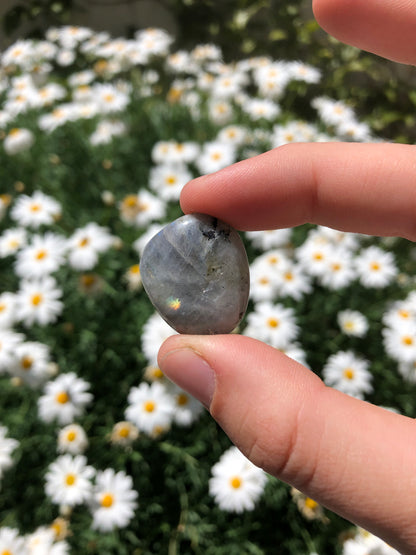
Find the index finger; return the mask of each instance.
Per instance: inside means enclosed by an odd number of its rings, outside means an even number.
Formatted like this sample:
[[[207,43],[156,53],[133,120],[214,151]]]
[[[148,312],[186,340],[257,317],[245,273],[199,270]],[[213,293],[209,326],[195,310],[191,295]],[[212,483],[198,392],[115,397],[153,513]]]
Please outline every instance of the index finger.
[[[388,144],[326,143],[292,143],[235,164],[217,172],[194,179],[184,187],[181,197],[181,205],[184,213],[203,212],[217,217],[242,230],[255,230],[291,227],[306,223],[315,223],[342,230],[382,236],[400,236],[412,240],[416,240],[416,151],[413,146]]]

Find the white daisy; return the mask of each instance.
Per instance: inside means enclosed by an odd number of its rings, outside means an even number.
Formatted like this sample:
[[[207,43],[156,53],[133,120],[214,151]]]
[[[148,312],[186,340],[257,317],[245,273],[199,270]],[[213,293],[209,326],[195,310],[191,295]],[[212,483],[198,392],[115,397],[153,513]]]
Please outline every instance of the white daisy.
[[[235,162],[236,156],[234,147],[228,143],[222,143],[215,141],[204,143],[201,153],[196,162],[197,167],[201,174],[206,174],[211,173],[219,170]]]
[[[23,334],[17,333],[14,331],[7,329],[0,329],[0,373],[7,371],[12,364],[14,360],[15,356],[15,351],[17,346],[23,342],[24,338]]]
[[[185,165],[179,164],[164,164],[153,167],[150,172],[149,185],[152,190],[158,194],[158,196],[166,201],[177,201],[184,185],[192,179],[192,174],[187,169]]]
[[[279,349],[285,349],[289,344],[295,340],[299,332],[299,329],[296,323],[295,316],[293,309],[284,307],[281,303],[273,304],[269,302],[260,302],[255,305],[254,309],[247,317],[247,325],[244,331],[245,335],[261,340]]]
[[[342,555],[400,555],[399,552],[379,538],[364,529],[357,528],[355,537],[347,539],[343,544],[343,548]]]
[[[96,129],[89,139],[92,145],[104,144],[108,144],[115,137],[122,135],[126,133],[127,129],[126,125],[122,121],[117,121],[103,120],[98,123]],[[97,105],[97,111],[99,108]]]
[[[252,121],[257,121],[263,119],[270,121],[275,120],[280,113],[280,107],[273,101],[269,99],[251,98],[242,105],[243,110],[245,111]]]
[[[395,278],[398,272],[395,262],[394,256],[391,252],[385,251],[376,246],[372,246],[362,250],[355,260],[355,265],[358,276],[362,285],[371,288],[383,288],[390,284]]]
[[[356,277],[356,273],[352,256],[349,250],[339,247],[333,247],[328,252],[323,263],[322,270],[319,275],[320,281],[321,284],[331,290],[341,289],[348,286]]]
[[[22,128],[12,128],[6,136],[3,143],[4,148],[5,152],[9,155],[15,155],[30,149],[34,142],[34,135],[30,130]]]
[[[115,528],[125,528],[133,518],[137,505],[138,492],[134,489],[132,478],[123,471],[116,472],[112,469],[107,469],[97,473],[90,506],[93,517],[92,528],[105,532],[111,531]]]
[[[288,64],[288,69],[293,79],[315,84],[319,82],[321,78],[321,71],[314,67],[299,61],[295,61]]]
[[[68,49],[62,49],[57,52],[55,59],[55,60],[58,65],[63,67],[67,67],[71,65],[75,62],[76,58],[76,54],[74,50]]]
[[[16,295],[10,292],[5,292],[0,294],[0,329],[4,329],[9,328],[15,323],[15,317]]]
[[[274,148],[285,144],[306,141],[311,141],[318,133],[317,129],[302,122],[293,121],[283,124],[274,126],[271,139],[272,143],[271,146]]]
[[[43,225],[51,225],[61,215],[61,204],[53,198],[40,191],[35,191],[32,196],[24,195],[20,195],[16,200],[11,210],[11,218],[23,227],[30,227],[37,228]]]
[[[233,446],[225,452],[211,470],[212,475],[209,481],[209,489],[210,495],[214,497],[216,503],[223,511],[240,513],[244,511],[252,511],[263,493],[267,480],[267,476],[263,470],[257,467],[252,463],[239,451],[237,447]]]
[[[278,282],[277,269],[261,260],[257,259],[253,261],[250,267],[250,293],[249,291],[250,298],[256,302],[267,301],[273,301],[278,291]]]
[[[386,311],[383,315],[382,320],[385,325],[393,328],[402,327],[406,325],[411,322],[416,323],[416,307],[410,301],[410,299],[406,299],[402,301],[397,301],[393,303]]]
[[[33,41],[28,39],[21,39],[16,41],[10,46],[5,50],[1,56],[1,61],[3,66],[14,66],[16,65],[22,68],[29,66],[32,59],[33,53]]]
[[[50,527],[46,526],[42,526],[26,536],[26,546],[28,550],[28,555],[69,555],[69,545],[63,541],[56,541],[54,530]]]
[[[58,457],[54,462],[49,465],[45,478],[45,492],[54,504],[73,506],[85,503],[91,499],[92,491],[92,485],[91,481],[95,474],[93,467],[87,465],[87,461],[86,457],[79,455],[73,457],[67,453]]]
[[[337,133],[343,138],[350,141],[361,142],[368,142],[372,140],[371,131],[368,125],[364,123],[360,122],[352,121],[347,121],[340,124],[337,128]]]
[[[386,351],[394,360],[405,363],[412,363],[416,362],[416,322],[411,321],[393,328],[383,328],[383,343]]]
[[[58,376],[55,380],[47,382],[45,385],[43,394],[38,398],[38,409],[40,418],[46,422],[51,422],[55,420],[62,425],[70,424],[84,413],[86,406],[91,402],[93,397],[89,390],[90,386],[86,381],[79,377],[73,372],[69,372]]]
[[[197,400],[189,394],[174,384],[170,382],[168,386],[168,391],[173,397],[175,405],[175,409],[173,417],[174,423],[183,427],[188,427],[198,419],[204,410],[203,405]]]
[[[149,364],[157,365],[157,357],[159,349],[165,339],[177,333],[177,332],[164,321],[159,314],[155,312],[146,322],[143,327],[141,335],[141,343],[143,352]]]
[[[372,378],[372,374],[368,369],[369,363],[365,359],[358,357],[351,351],[339,351],[329,357],[322,371],[324,382],[328,385],[345,393],[360,399],[364,399],[364,394],[373,392],[373,388],[371,384]]]
[[[346,122],[353,121],[355,120],[355,115],[353,110],[343,102],[334,100],[327,97],[316,97],[311,104],[317,110],[320,117],[325,124],[337,126]]]
[[[406,362],[400,361],[398,362],[398,366],[397,368],[399,373],[405,381],[409,383],[414,384],[416,383],[416,361],[410,362]]]
[[[159,220],[165,217],[166,211],[166,205],[162,200],[153,195],[145,189],[141,189],[137,194],[128,195],[122,199],[119,205],[120,216],[123,221],[129,224],[133,224],[139,227],[147,227],[151,221]]]
[[[10,365],[8,371],[11,376],[19,378],[25,383],[32,387],[37,387],[50,377],[50,355],[48,346],[40,342],[26,341],[16,346],[14,359]]]
[[[99,111],[105,114],[117,112],[120,112],[126,108],[130,100],[128,95],[112,84],[108,83],[98,83],[93,85],[93,96],[99,107]]]
[[[264,60],[264,63],[260,63],[255,67],[253,75],[255,84],[257,85],[260,96],[268,98],[280,97],[289,81],[291,76],[288,70],[288,64],[285,62],[273,62]]]
[[[0,257],[4,257],[9,256],[14,254],[22,247],[26,244],[27,238],[27,233],[26,229],[22,227],[23,228],[10,228],[5,230],[0,237]]]
[[[287,296],[299,301],[304,295],[310,293],[312,290],[312,286],[309,277],[301,266],[292,262],[288,262],[281,268],[279,268],[278,274],[276,280],[277,289],[280,296]]]
[[[4,472],[8,469],[13,465],[13,461],[12,456],[14,450],[18,447],[19,443],[16,439],[6,437],[8,433],[8,429],[4,426],[0,425],[0,479],[2,479]]]
[[[151,155],[154,163],[159,165],[170,164],[187,164],[195,161],[199,153],[200,149],[198,143],[191,141],[179,142],[171,140],[173,141],[158,141],[153,147]]]
[[[30,555],[26,547],[25,542],[25,538],[19,535],[19,530],[5,526],[0,527],[0,553],[7,555]]]
[[[347,310],[340,311],[337,315],[337,321],[341,331],[347,335],[355,337],[363,337],[366,333],[369,327],[367,318],[360,312],[358,311],[346,309]]]
[[[307,273],[313,277],[321,277],[326,273],[328,265],[330,262],[334,248],[329,242],[307,239],[301,246],[296,249],[296,258],[305,271]]]
[[[218,132],[217,138],[218,142],[229,143],[236,147],[240,146],[244,143],[248,136],[248,130],[244,127],[240,125],[230,125],[223,128]]]
[[[16,296],[16,319],[28,327],[36,323],[42,326],[55,322],[63,309],[63,303],[59,300],[62,296],[62,290],[58,287],[55,279],[49,276],[33,280],[23,280],[20,285],[20,288]]]
[[[61,104],[55,107],[52,112],[41,115],[38,120],[38,125],[41,130],[47,132],[51,132],[68,122],[73,120],[76,115],[76,105],[70,103],[65,104]]]
[[[94,222],[90,222],[83,227],[77,229],[68,240],[67,244],[68,254],[68,258],[70,266],[77,270],[91,270],[98,263],[99,254],[104,252],[110,248],[114,242],[114,238],[109,232],[107,228],[100,226]]]
[[[39,278],[57,271],[64,261],[66,240],[61,236],[52,232],[48,232],[43,235],[36,235],[32,236],[31,243],[21,249],[17,254],[15,266],[16,273],[19,277],[28,279],[35,278]]]
[[[226,99],[222,98],[210,98],[208,105],[208,114],[212,122],[218,125],[225,125],[231,121],[234,113],[232,105],[230,101]]]
[[[116,423],[113,427],[110,438],[111,443],[122,446],[126,447],[131,445],[139,436],[139,430],[135,425],[130,422],[126,421],[121,421]]]
[[[165,387],[156,381],[150,385],[144,382],[137,387],[132,387],[128,395],[128,405],[125,411],[125,415],[126,419],[136,425],[138,429],[150,435],[157,434],[170,428],[175,410],[175,406],[173,398],[169,395]]]
[[[66,452],[74,455],[81,454],[88,448],[88,439],[84,429],[79,424],[70,424],[59,430],[58,435],[57,446],[58,452]]]
[[[292,231],[291,229],[279,229],[275,230],[255,231],[248,232],[244,232],[246,236],[253,245],[257,248],[264,251],[278,247],[282,247],[290,244],[290,240]]]

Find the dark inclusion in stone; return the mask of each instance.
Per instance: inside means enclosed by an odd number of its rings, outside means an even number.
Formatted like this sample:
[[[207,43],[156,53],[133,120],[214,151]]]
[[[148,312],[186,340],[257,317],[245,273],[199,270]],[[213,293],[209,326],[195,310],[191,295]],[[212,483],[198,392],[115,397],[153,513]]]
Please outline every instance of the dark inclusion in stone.
[[[154,306],[167,323],[180,333],[193,334],[216,334],[229,333],[238,325],[245,313],[247,307],[249,291],[249,269],[247,257],[243,243],[238,233],[227,224],[211,216],[200,214],[191,214],[179,218],[168,225],[149,241],[144,250],[140,263],[141,275],[144,287]]]

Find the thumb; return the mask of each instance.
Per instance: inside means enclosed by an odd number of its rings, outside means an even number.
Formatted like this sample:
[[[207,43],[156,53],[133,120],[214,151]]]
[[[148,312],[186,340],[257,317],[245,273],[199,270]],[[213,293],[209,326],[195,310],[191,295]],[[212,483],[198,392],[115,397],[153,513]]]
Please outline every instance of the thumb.
[[[376,534],[405,553],[416,553],[416,531],[414,525],[416,514],[416,481],[413,477],[416,463],[416,432],[413,420],[361,401],[326,387],[315,374],[275,349],[256,340],[236,335],[198,336],[175,335],[163,344],[159,354],[159,365],[166,376],[203,402],[230,438],[252,462],[296,488],[337,513]]]

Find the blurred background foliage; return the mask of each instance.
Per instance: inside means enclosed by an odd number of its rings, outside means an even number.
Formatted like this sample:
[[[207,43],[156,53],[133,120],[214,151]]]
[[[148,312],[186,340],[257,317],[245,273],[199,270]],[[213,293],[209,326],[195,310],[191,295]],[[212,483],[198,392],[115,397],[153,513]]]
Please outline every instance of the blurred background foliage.
[[[299,59],[321,69],[323,73],[323,80],[320,84],[320,93],[348,102],[356,111],[360,118],[368,123],[379,136],[392,141],[414,143],[416,139],[416,89],[416,68],[393,63],[338,42],[320,29],[313,17],[310,0],[186,0],[154,0],[155,9],[162,8],[171,14],[175,23],[176,48],[187,48],[197,43],[214,42],[222,48],[225,61],[249,56],[268,55],[275,59]],[[70,24],[75,16],[87,12],[93,6],[113,7],[115,14],[121,5],[137,3],[140,12],[140,1],[130,0],[19,0],[5,13],[2,22],[3,33],[10,37],[23,30],[31,36],[40,36],[44,30],[52,25]],[[131,35],[137,28],[130,24],[125,30],[125,36]],[[298,95],[297,103],[302,104],[302,95]],[[302,106],[295,106],[296,110],[302,114]]]

